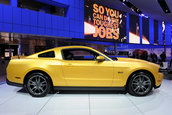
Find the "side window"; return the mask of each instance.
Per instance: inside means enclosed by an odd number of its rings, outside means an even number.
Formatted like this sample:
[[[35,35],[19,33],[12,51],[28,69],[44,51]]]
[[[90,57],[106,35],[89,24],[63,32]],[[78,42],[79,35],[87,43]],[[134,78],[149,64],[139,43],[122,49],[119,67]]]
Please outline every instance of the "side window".
[[[50,52],[46,52],[38,55],[38,57],[45,58],[54,58],[55,56],[55,55],[54,51],[48,51]]]
[[[63,55],[63,59],[66,60],[95,60],[98,55],[99,57],[99,54],[93,51],[85,49],[67,49],[62,51]]]

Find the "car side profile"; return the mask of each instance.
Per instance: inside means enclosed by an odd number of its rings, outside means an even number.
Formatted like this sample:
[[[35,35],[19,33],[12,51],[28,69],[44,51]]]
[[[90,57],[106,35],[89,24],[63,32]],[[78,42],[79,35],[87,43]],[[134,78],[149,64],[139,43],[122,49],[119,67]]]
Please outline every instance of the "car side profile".
[[[7,68],[7,84],[17,86],[21,86],[25,88],[32,96],[37,97],[41,97],[45,96],[52,90],[68,90],[81,89],[79,88],[90,90],[95,90],[99,89],[106,90],[122,90],[126,91],[132,95],[137,96],[145,96],[151,92],[152,88],[156,88],[160,87],[163,78],[163,74],[159,72],[160,66],[156,64],[150,62],[137,59],[125,58],[116,58],[116,60],[113,60],[107,56],[96,50],[89,47],[83,46],[66,46],[62,47],[59,47],[47,50],[28,56],[20,58],[13,57],[10,61]]]

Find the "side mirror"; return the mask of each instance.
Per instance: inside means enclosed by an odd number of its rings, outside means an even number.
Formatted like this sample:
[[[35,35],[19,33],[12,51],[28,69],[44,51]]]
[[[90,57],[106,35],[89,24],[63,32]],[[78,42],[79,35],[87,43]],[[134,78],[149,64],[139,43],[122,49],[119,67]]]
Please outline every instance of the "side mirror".
[[[116,61],[119,59],[116,57],[111,58]]]
[[[105,61],[104,57],[102,56],[97,56],[96,60],[99,62],[101,62]]]

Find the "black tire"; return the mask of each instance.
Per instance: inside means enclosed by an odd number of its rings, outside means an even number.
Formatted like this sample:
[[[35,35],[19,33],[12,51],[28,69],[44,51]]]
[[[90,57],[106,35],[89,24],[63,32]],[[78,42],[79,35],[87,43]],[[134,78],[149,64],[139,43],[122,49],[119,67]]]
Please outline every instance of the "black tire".
[[[47,95],[50,91],[52,87],[51,83],[49,78],[46,74],[38,72],[34,72],[36,73],[33,73],[27,77],[25,84],[25,87],[27,91],[31,96],[36,97],[43,97]]]
[[[148,73],[144,72],[136,72],[138,73],[134,73],[129,80],[127,87],[128,91],[128,93],[134,96],[145,96],[149,94],[152,90],[153,86],[153,82],[152,78]]]

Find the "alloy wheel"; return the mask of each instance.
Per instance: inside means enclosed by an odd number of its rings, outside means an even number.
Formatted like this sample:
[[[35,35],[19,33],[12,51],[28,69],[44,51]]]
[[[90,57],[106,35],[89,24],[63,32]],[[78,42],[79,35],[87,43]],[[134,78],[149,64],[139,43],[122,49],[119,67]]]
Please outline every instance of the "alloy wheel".
[[[131,86],[131,87],[133,91],[136,95],[144,95],[148,93],[152,88],[152,83],[150,77],[145,74],[139,74],[135,76],[132,81]]]
[[[48,86],[47,83],[48,85],[46,78],[41,75],[37,74],[39,75],[36,74],[34,75],[28,80],[27,87],[30,93],[36,96],[37,96],[41,95],[47,91]]]

